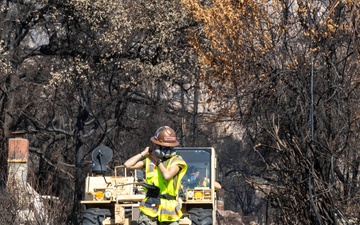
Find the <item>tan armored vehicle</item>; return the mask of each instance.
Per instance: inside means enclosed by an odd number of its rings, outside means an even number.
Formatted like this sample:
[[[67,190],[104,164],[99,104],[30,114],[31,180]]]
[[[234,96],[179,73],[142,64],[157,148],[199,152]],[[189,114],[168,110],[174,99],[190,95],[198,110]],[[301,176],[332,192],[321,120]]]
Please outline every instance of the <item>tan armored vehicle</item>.
[[[87,176],[85,187],[85,197],[80,203],[86,208],[82,215],[82,225],[136,225],[139,214],[139,202],[146,196],[141,185],[144,180],[144,175],[143,171],[137,170],[128,170],[123,166],[115,166],[113,175],[109,176],[105,175],[106,171],[106,165],[112,158],[112,153],[111,149],[105,146],[99,146],[92,152],[93,166],[92,174]],[[215,188],[217,162],[216,157],[215,149],[211,147],[176,147],[177,154],[181,155],[188,165],[188,170],[182,181],[181,190],[178,196],[179,201],[182,201],[182,211],[184,215],[180,222],[183,225],[216,225],[216,210],[217,202]]]

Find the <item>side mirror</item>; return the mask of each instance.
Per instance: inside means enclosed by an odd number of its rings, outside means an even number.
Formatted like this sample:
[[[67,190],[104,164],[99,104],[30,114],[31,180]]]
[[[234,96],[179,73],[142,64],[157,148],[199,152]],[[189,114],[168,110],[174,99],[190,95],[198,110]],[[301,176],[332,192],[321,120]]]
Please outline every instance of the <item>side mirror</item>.
[[[92,155],[93,164],[92,168],[92,172],[96,174],[105,174],[107,170],[106,166],[108,162],[109,162],[112,160],[113,154],[112,150],[109,147],[105,146],[98,146],[98,147],[94,149],[91,155]]]

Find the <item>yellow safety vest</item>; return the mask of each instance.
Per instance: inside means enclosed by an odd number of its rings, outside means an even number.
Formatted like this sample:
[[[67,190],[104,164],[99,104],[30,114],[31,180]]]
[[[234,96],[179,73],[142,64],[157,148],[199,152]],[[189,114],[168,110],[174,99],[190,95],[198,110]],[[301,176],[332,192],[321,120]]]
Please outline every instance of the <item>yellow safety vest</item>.
[[[140,204],[139,208],[142,213],[150,217],[157,217],[159,222],[172,222],[177,221],[182,217],[181,207],[180,203],[175,199],[178,193],[180,186],[181,180],[185,174],[187,169],[186,162],[178,154],[163,162],[163,163],[166,168],[169,168],[170,166],[177,165],[181,168],[177,175],[169,180],[165,180],[162,175],[160,170],[149,158],[145,159],[146,183],[154,185],[160,188],[160,195],[170,195],[175,197],[172,199],[160,198],[160,205],[146,203],[147,198],[144,199]]]

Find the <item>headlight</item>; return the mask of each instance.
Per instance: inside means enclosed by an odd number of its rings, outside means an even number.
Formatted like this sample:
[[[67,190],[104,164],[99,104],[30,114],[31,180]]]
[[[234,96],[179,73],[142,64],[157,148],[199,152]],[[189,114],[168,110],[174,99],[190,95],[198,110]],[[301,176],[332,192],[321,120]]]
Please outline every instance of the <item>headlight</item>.
[[[202,191],[195,191],[194,196],[195,199],[202,199],[203,197],[203,195]]]
[[[194,196],[194,192],[192,191],[187,191],[187,197],[189,198],[193,198]]]
[[[98,200],[102,200],[104,197],[104,193],[101,191],[97,191],[95,194],[95,199]]]
[[[112,192],[110,190],[106,190],[104,194],[104,195],[106,199],[110,199],[112,196]]]

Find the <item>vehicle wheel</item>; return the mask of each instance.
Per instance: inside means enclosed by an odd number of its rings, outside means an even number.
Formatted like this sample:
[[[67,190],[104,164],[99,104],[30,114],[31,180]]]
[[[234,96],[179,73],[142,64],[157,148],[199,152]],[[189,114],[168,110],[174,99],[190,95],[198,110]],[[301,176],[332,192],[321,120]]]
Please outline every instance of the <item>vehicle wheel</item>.
[[[110,217],[111,215],[111,213],[109,209],[91,208],[89,209],[88,209],[83,213],[82,224],[83,225],[102,225],[102,223],[106,217]]]
[[[212,210],[210,209],[196,208],[192,208],[192,209],[188,211],[191,220],[194,225],[212,225]]]

